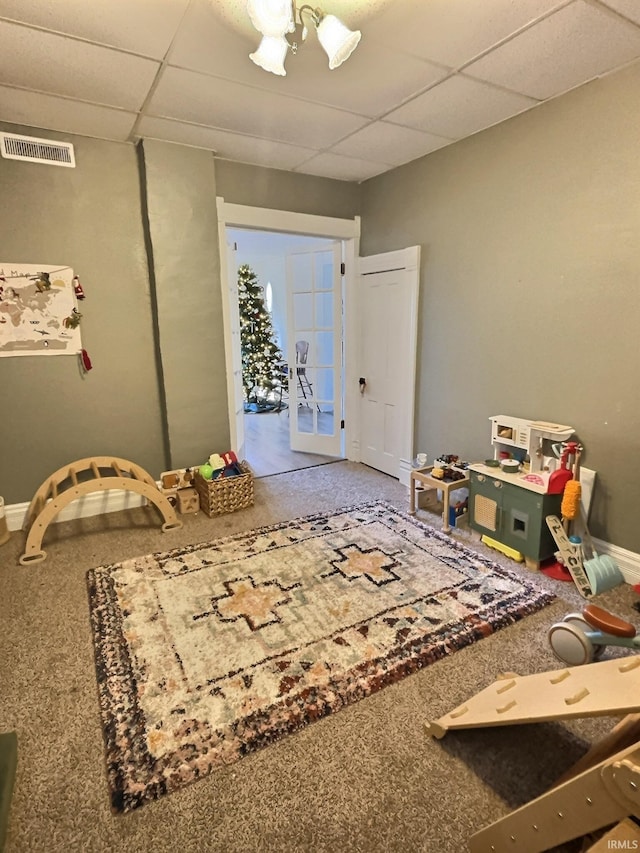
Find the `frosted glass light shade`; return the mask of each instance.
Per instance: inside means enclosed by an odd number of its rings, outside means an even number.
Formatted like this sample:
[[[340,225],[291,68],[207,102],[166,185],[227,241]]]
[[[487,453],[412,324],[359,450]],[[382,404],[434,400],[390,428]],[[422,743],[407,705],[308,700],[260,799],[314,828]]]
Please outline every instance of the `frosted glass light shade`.
[[[247,0],[247,10],[253,26],[264,36],[282,36],[288,32],[293,32],[295,28],[292,0]]]
[[[263,37],[257,50],[248,57],[257,65],[265,70],[280,76],[286,76],[286,71],[284,67],[284,61],[286,57],[289,45],[286,39],[282,35],[278,37],[268,36]]]
[[[343,63],[351,54],[361,39],[361,31],[350,31],[335,15],[327,15],[322,18],[317,28],[317,33],[319,41],[329,58],[329,68],[333,70]]]

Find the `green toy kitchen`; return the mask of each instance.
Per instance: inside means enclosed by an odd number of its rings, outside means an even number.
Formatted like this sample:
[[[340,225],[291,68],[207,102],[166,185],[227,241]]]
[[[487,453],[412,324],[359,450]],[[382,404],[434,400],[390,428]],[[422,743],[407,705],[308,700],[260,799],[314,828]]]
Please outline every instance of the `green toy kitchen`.
[[[567,448],[561,444],[568,441],[575,431],[571,426],[499,415],[491,418],[491,440],[494,456],[484,462],[469,465],[469,525],[480,534],[484,543],[521,562],[524,561],[529,569],[539,569],[541,561],[554,556],[557,546],[546,522],[547,515],[560,516],[564,486],[571,475],[563,463],[562,453]]]

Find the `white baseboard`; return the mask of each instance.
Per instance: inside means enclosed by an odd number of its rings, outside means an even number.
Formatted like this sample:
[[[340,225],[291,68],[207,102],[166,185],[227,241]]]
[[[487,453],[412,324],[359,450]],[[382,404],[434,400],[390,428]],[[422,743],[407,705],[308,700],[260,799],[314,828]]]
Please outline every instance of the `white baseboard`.
[[[608,555],[615,561],[623,576],[626,583],[633,585],[640,583],[640,554],[625,549],[598,539],[593,539],[594,550],[600,555]]]
[[[403,485],[409,488],[410,484],[410,476],[412,469],[412,464],[411,460],[403,459],[401,458],[399,462],[399,482]]]
[[[134,492],[115,489],[90,493],[76,499],[60,511],[54,522],[60,522],[143,506],[147,504],[147,499]],[[17,531],[23,528],[30,503],[27,502],[5,506],[7,524],[10,531]]]

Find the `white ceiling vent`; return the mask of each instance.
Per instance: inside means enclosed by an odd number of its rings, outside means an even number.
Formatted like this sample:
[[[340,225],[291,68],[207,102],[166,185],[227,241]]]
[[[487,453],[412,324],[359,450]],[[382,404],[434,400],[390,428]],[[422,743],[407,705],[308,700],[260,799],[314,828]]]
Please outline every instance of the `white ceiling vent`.
[[[75,168],[75,161],[73,145],[69,143],[60,142],[44,139],[2,132],[0,136],[0,152],[3,158],[21,160],[45,164]]]

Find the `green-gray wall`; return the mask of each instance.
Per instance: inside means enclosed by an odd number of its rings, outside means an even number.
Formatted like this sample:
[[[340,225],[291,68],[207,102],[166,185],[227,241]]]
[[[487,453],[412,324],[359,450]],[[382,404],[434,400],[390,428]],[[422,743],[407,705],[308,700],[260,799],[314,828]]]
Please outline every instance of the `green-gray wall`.
[[[640,400],[636,392],[640,363],[637,340],[640,323],[640,65],[599,80],[491,129],[363,184],[361,255],[421,244],[422,250],[416,433],[416,447],[431,454],[456,453],[470,459],[485,459],[491,449],[489,416],[503,414],[573,425],[585,448],[583,465],[598,471],[591,516],[591,533],[616,545],[640,553],[640,527],[635,516],[640,506],[639,462]]]
[[[82,379],[76,356],[0,357],[0,492],[7,504],[30,500],[37,487],[52,473],[65,464],[92,455],[112,455],[130,459],[158,475],[164,463],[161,408],[155,354],[148,266],[141,212],[138,162],[134,146],[4,125],[3,130],[73,142],[78,168],[71,169],[0,159],[0,183],[4,203],[0,206],[0,264],[69,265],[80,278],[87,298],[80,304],[82,339],[94,368]]]
[[[216,178],[217,192],[226,202],[291,212],[349,219],[359,214],[360,202],[360,186],[353,183],[247,165],[224,160],[216,160]]]
[[[82,310],[82,340],[94,367],[82,378],[76,356],[0,358],[0,493],[8,504],[29,501],[40,484],[55,470],[77,459],[95,455],[121,456],[140,464],[155,477],[168,468],[198,464],[212,452],[222,452],[230,447],[218,243],[216,194],[230,202],[338,217],[355,216],[360,187],[337,181],[218,161],[207,151],[147,139],[140,147],[0,123],[0,129],[74,143],[77,166],[71,169],[0,159],[0,180],[4,201],[0,214],[0,264],[69,265],[79,275],[87,296]]]
[[[204,462],[212,452],[223,452],[230,447],[220,272],[214,155],[207,151],[148,139],[142,146],[145,199],[150,245],[151,275],[156,311],[159,367],[161,371],[170,467],[178,468]]]

